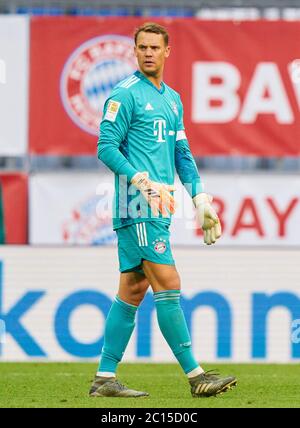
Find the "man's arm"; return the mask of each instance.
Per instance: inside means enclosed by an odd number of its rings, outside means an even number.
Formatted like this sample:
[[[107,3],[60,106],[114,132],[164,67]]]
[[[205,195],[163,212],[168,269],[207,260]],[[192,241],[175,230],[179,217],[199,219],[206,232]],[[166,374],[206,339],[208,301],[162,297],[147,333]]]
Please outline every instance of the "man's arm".
[[[176,135],[175,156],[175,167],[181,181],[192,198],[196,211],[196,215],[197,221],[203,230],[204,232],[204,242],[209,245],[216,242],[216,241],[221,235],[221,226],[217,215],[211,204],[212,200],[211,196],[204,193],[203,186],[192,154],[185,134],[183,120],[183,108],[180,100],[179,111],[179,119],[178,130]]]
[[[100,135],[98,143],[98,158],[116,174],[127,176],[127,180],[130,182],[133,176],[138,172],[130,163],[120,150],[121,143],[125,140],[130,124],[133,112],[133,102],[129,93],[124,87],[123,91],[121,88],[106,101],[104,108],[102,121],[100,125]]]
[[[201,181],[195,161],[191,152],[184,130],[177,131],[177,136],[175,148],[175,167],[181,182],[184,186],[192,198],[196,196],[199,193],[203,192],[203,185]]]
[[[171,192],[174,188],[170,186],[154,182],[149,179],[149,175],[147,171],[141,172],[134,168],[126,157],[122,152],[126,153],[127,147],[123,145],[129,129],[133,113],[133,100],[131,95],[126,88],[118,88],[106,102],[104,107],[103,118],[100,127],[100,135],[98,145],[98,158],[116,174],[126,176],[128,182],[132,183],[140,191],[147,201],[154,215],[158,215],[160,211],[164,217],[168,217],[168,212],[175,213],[175,202]]]
[[[184,186],[192,198],[193,198],[199,193],[203,192],[203,188],[196,164],[192,154],[190,150],[189,144],[186,136],[185,131],[183,120],[183,106],[179,97],[179,104],[178,109],[179,119],[176,137],[175,154],[175,167],[181,182]]]

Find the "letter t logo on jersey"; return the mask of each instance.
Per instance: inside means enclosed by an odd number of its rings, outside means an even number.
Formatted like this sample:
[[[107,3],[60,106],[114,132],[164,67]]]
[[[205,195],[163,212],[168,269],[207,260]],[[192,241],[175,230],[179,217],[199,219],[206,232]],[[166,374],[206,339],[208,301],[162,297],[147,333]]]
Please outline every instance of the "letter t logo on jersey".
[[[162,137],[165,137],[166,131],[166,121],[162,119],[159,119],[154,121],[154,136],[158,136],[157,142],[163,142],[167,141]]]

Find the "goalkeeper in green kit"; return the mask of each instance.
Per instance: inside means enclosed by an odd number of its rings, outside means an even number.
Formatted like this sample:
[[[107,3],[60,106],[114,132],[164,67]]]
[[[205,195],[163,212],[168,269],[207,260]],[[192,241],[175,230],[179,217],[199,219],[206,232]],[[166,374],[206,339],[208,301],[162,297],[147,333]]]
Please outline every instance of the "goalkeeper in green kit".
[[[170,216],[175,212],[175,202],[173,197],[175,169],[194,202],[197,220],[204,232],[204,242],[210,246],[221,236],[221,227],[218,217],[211,204],[212,198],[204,192],[198,172],[185,135],[183,120],[183,109],[179,94],[163,83],[164,64],[170,53],[166,28],[154,23],[146,23],[135,31],[135,49],[139,70],[116,86],[104,106],[103,119],[100,126],[100,137],[98,145],[98,158],[115,173],[115,191],[113,225],[118,237],[118,250],[120,269],[119,289],[106,320],[103,347],[98,370],[90,391],[90,396],[141,397],[149,393],[127,388],[116,379],[117,365],[121,360],[134,328],[136,312],[148,289],[152,288],[160,330],[187,377],[193,397],[212,396],[226,391],[236,384],[236,379],[231,376],[221,378],[214,373],[205,372],[195,359],[192,350],[190,336],[180,304],[180,279],[172,256],[169,239]]]

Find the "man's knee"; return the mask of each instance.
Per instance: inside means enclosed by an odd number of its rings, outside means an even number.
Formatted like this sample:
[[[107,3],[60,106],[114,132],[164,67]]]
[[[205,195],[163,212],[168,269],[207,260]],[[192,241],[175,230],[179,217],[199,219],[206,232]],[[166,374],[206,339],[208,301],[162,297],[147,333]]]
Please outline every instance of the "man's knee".
[[[171,265],[167,265],[150,262],[145,260],[143,264],[144,271],[151,285],[154,292],[166,290],[179,290],[181,287],[180,278],[175,266]]]
[[[174,275],[174,277],[171,277],[171,278],[161,282],[160,285],[164,290],[179,290],[181,289],[181,285],[179,276],[178,275]]]
[[[135,306],[139,306],[145,295],[149,287],[149,283],[146,277],[140,275],[133,278],[133,275],[131,276],[128,275],[128,278],[122,279],[119,289],[119,297],[126,302]]]
[[[158,281],[159,288],[163,290],[180,290],[181,286],[180,277],[176,270],[171,270],[173,271],[168,272],[168,274],[162,275],[160,281]]]
[[[147,280],[145,279],[146,280],[140,282],[136,284],[132,287],[130,287],[129,291],[131,300],[135,302],[134,304],[137,306],[140,304],[144,297],[146,293],[149,286],[149,284]]]

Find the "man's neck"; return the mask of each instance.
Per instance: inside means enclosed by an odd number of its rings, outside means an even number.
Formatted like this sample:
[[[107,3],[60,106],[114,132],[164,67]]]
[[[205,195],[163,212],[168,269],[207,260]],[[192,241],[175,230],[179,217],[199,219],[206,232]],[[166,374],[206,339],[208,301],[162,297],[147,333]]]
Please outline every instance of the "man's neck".
[[[156,88],[160,90],[161,88],[161,83],[163,79],[162,78],[162,74],[161,74],[158,76],[151,76],[147,75],[141,71],[140,71]]]

